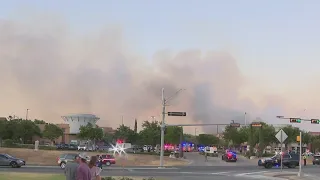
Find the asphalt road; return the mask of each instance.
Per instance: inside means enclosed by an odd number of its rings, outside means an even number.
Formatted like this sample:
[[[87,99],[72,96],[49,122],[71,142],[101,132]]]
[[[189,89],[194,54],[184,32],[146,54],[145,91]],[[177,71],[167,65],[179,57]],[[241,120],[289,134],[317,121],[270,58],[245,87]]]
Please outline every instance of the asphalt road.
[[[125,168],[117,167],[104,167],[102,174],[104,176],[128,176],[151,177],[159,177],[178,180],[183,178],[185,180],[189,178],[196,178],[200,180],[205,180],[211,178],[216,177],[222,180],[231,180],[235,179],[239,180],[246,179],[267,179],[272,180],[273,178],[263,176],[267,173],[276,173],[280,172],[280,168],[266,169],[262,168],[252,165],[241,165],[239,166],[198,166],[176,167],[156,168],[158,167],[123,167]],[[60,174],[64,172],[59,167],[51,166],[44,167],[38,166],[26,166],[21,168],[17,168],[1,167],[0,172],[17,172],[40,173]],[[309,166],[303,169],[304,173],[320,177],[319,166]],[[298,169],[289,169],[285,168],[282,173],[298,172]]]

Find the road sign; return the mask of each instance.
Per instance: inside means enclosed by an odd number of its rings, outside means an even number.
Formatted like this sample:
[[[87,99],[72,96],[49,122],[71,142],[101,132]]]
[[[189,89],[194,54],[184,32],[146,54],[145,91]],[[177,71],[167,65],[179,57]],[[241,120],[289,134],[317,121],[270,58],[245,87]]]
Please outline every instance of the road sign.
[[[240,123],[230,123],[230,126],[233,127],[240,127]]]
[[[311,119],[311,124],[319,124],[320,122],[320,120],[318,119]]]
[[[252,122],[251,125],[253,127],[261,127],[263,125],[259,122]]]
[[[168,116],[186,116],[186,112],[168,112]]]
[[[279,141],[281,143],[283,143],[288,137],[286,133],[281,129],[280,130],[275,136]]]
[[[301,123],[301,119],[299,118],[290,118],[290,123]]]

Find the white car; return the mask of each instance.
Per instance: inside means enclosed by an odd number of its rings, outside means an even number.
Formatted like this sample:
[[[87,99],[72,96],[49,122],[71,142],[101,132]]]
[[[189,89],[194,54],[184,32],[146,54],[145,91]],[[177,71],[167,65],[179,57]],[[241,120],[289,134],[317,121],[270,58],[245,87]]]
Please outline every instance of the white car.
[[[78,147],[78,151],[82,150],[84,151],[88,150],[87,149],[86,145],[79,145]]]

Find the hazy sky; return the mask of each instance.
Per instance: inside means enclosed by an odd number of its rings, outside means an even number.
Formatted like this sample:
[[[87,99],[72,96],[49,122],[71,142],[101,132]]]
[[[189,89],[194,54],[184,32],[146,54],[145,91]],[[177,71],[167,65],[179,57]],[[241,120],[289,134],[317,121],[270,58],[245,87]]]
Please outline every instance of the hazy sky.
[[[319,118],[320,107],[319,84],[319,72],[320,25],[318,21],[320,17],[320,1],[314,0],[270,0],[266,1],[244,0],[239,1],[235,0],[170,0],[137,0],[133,1],[115,0],[56,0],[52,1],[34,0],[12,0],[8,1],[0,0],[0,19],[9,19],[13,21],[24,21],[35,14],[49,15],[62,20],[68,25],[68,32],[78,36],[85,36],[110,26],[120,29],[127,45],[130,47],[130,51],[151,62],[157,52],[164,50],[179,52],[192,49],[197,49],[203,51],[220,51],[228,53],[234,58],[239,69],[245,80],[244,84],[237,93],[237,97],[247,98],[259,108],[258,116],[269,121],[276,123],[274,117],[278,113],[285,113],[289,116],[298,116]],[[1,111],[4,115],[8,113],[16,113],[23,117],[24,111],[20,109],[13,112]],[[240,107],[236,110],[251,112]],[[274,98],[272,105],[264,101],[269,101]],[[35,113],[34,116],[46,116]],[[225,77],[224,84],[229,79]],[[315,127],[310,130],[320,129]]]

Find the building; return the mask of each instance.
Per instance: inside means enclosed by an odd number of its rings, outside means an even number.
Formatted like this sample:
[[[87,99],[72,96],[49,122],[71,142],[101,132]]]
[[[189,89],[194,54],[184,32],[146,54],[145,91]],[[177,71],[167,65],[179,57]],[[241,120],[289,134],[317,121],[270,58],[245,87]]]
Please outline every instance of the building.
[[[76,136],[79,134],[81,126],[85,126],[89,123],[94,124],[92,125],[96,126],[96,122],[101,119],[94,115],[88,114],[71,114],[73,115],[62,116],[62,119],[67,123],[55,124],[63,130],[63,136],[60,137],[53,142],[56,143],[64,143],[68,144],[81,140]],[[46,139],[36,136],[34,137],[33,138],[33,142],[37,140],[38,140],[40,145],[41,144],[53,143]],[[104,133],[108,133],[112,134],[116,131],[111,127],[101,127]],[[43,131],[45,126],[45,124],[38,124],[39,127],[41,131]]]

